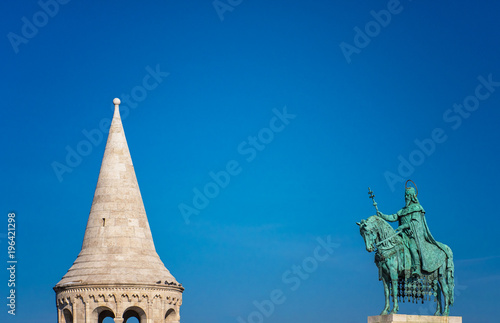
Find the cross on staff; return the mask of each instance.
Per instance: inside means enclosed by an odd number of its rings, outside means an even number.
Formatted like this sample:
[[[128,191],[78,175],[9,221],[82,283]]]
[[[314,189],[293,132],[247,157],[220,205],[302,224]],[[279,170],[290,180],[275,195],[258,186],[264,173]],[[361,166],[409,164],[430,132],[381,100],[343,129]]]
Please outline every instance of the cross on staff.
[[[371,190],[369,186],[368,190],[369,198],[371,198],[373,202],[373,206],[374,206],[378,214],[379,211],[377,205],[377,204],[374,199],[375,195],[374,195],[372,190]]]

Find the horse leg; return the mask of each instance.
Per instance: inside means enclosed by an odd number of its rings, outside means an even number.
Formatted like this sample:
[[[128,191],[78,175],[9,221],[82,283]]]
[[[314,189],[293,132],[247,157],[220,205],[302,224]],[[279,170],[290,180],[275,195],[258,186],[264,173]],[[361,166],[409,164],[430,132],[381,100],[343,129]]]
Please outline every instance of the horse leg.
[[[437,286],[437,292],[436,290],[437,296],[436,295],[437,301],[437,305],[436,312],[433,314],[436,316],[440,316],[441,314],[441,295],[442,291],[440,285],[440,283],[439,283],[435,286]]]
[[[390,308],[390,296],[389,292],[388,279],[387,275],[383,274],[382,276],[382,280],[384,288],[385,298],[385,306],[383,310],[380,315],[386,315],[388,312]]]
[[[446,264],[445,264],[439,268],[439,283],[441,286],[441,290],[443,294],[444,298],[444,309],[442,313],[443,316],[449,316],[449,311],[450,299],[447,277],[445,277],[446,273],[445,272],[446,268]]]
[[[399,310],[398,300],[397,296],[398,290],[398,278],[390,280],[392,281],[392,288],[393,304],[393,308],[390,314],[397,314]]]
[[[393,301],[393,308],[390,314],[396,314],[399,310],[398,300],[397,296],[398,290],[398,272],[397,261],[393,258],[388,260],[388,266],[390,275],[392,291]]]

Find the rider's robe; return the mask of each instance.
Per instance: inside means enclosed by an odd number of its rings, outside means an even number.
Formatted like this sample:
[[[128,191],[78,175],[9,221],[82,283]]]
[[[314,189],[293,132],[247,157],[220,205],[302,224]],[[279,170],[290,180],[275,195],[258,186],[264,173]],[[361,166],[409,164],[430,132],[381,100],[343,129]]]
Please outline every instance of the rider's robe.
[[[402,235],[403,241],[409,249],[410,239],[416,244],[421,262],[421,270],[428,272],[434,272],[441,264],[439,254],[441,254],[441,250],[446,253],[445,247],[434,239],[427,225],[425,217],[425,211],[419,203],[415,203],[404,207],[395,214],[381,216],[386,220],[392,222],[399,221],[399,226],[409,224],[409,228],[404,229]]]

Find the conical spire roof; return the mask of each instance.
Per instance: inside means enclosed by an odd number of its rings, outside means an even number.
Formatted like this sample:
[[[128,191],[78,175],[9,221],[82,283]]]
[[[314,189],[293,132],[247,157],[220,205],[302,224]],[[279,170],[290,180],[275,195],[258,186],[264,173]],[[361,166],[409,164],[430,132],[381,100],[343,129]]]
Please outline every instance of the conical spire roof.
[[[114,99],[115,108],[98,180],[81,250],[75,262],[56,287],[98,285],[155,285],[159,282],[177,285],[176,281],[161,261],[155,249],[149,225],[124,132],[119,111],[120,99]]]

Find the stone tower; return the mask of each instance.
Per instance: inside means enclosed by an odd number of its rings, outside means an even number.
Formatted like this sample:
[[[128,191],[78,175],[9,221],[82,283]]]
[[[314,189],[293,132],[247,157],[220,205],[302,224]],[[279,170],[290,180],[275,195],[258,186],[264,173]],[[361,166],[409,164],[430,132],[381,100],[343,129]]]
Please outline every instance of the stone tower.
[[[141,323],[180,322],[179,310],[182,302],[182,293],[184,289],[169,272],[160,259],[156,251],[125,136],[119,112],[120,99],[114,99],[115,110],[109,133],[81,250],[73,265],[55,287],[58,316],[58,323],[101,323],[107,317],[113,317],[115,323],[126,323],[129,318],[136,317]]]

